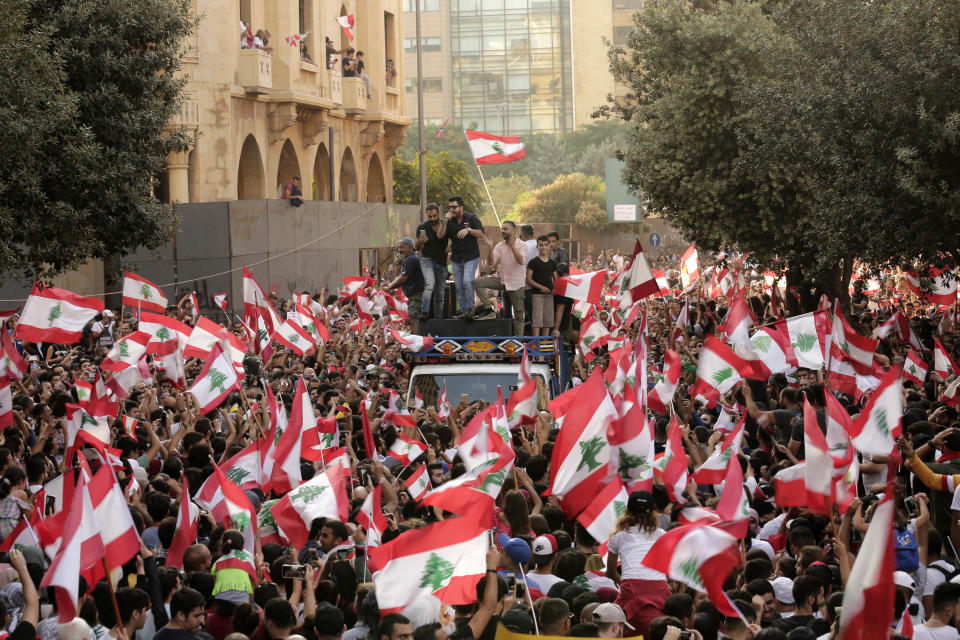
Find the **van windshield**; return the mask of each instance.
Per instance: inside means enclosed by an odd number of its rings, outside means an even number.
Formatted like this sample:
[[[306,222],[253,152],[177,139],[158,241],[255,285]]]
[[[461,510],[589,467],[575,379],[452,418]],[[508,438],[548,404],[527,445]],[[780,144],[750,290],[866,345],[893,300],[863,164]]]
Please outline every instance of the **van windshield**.
[[[493,403],[497,398],[497,386],[502,387],[505,403],[517,388],[517,375],[512,373],[468,373],[446,374],[418,374],[414,371],[408,405],[413,403],[415,390],[419,390],[425,405],[436,407],[441,390],[446,384],[446,400],[452,406],[456,406],[464,393],[470,402],[481,400]],[[545,382],[542,376],[535,374],[540,390],[540,408],[545,410],[548,397],[545,391]]]

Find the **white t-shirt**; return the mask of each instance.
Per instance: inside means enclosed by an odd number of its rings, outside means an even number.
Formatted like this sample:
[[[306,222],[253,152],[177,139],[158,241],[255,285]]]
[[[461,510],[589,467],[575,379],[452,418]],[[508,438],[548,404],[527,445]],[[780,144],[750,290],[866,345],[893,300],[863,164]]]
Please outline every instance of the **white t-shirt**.
[[[937,560],[927,565],[926,570],[926,577],[923,588],[923,596],[932,596],[935,589],[938,585],[945,581],[945,574],[951,573],[955,570],[954,566],[944,560]]]
[[[953,498],[951,505],[951,510],[960,511],[960,489],[955,490]]]
[[[531,572],[528,576],[530,580],[535,582],[541,587],[541,591],[545,596],[552,586],[564,580],[552,574],[540,574]]]
[[[666,575],[642,565],[642,561],[657,539],[665,533],[663,529],[659,528],[651,534],[643,532],[636,525],[627,530],[618,532],[611,537],[608,543],[608,550],[613,553],[618,554],[621,563],[622,579],[661,580],[666,580]]]
[[[956,640],[960,639],[960,634],[953,626],[947,626],[935,628],[930,628],[924,625],[914,627],[913,640]]]

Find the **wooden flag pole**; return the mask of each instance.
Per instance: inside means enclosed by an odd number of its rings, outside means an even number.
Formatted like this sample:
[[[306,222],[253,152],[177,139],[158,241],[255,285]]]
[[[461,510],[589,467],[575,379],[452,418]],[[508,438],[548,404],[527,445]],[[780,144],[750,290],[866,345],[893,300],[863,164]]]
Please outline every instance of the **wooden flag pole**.
[[[495,205],[493,201],[486,182],[475,157],[474,158],[476,167],[485,191],[496,218],[499,227],[503,225],[500,219]],[[467,138],[468,146],[469,149],[469,138]],[[466,138],[466,129],[464,132]],[[473,157],[472,151],[471,156]]]
[[[116,620],[117,627],[122,627],[123,624],[120,613],[113,581],[111,577],[111,573],[108,567],[106,557],[102,557],[102,562],[105,573],[109,591]]]

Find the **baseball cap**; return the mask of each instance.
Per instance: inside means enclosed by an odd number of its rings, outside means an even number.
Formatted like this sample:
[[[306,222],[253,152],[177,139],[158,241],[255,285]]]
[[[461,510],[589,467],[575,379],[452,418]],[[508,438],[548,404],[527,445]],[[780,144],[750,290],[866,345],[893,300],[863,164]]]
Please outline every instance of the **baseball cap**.
[[[627,507],[628,511],[638,514],[648,512],[653,509],[654,505],[653,497],[650,492],[642,490],[632,492],[629,496]]]
[[[530,559],[531,553],[530,548],[526,542],[518,538],[512,538],[502,533],[498,535],[497,539],[501,546],[513,562],[519,565],[528,563]]]
[[[793,581],[786,577],[781,576],[776,578],[770,582],[773,587],[776,600],[785,604],[794,604],[795,601],[793,595]]]
[[[548,556],[557,552],[558,545],[554,536],[550,534],[544,534],[537,537],[533,542],[532,550],[535,556]]]
[[[906,588],[912,591],[915,591],[915,583],[909,574],[903,571],[894,571],[894,585]]]
[[[592,614],[594,623],[607,623],[620,622],[633,631],[635,629],[627,620],[622,608],[616,604],[607,602],[599,605],[594,609]]]
[[[533,618],[522,609],[518,607],[513,608],[501,615],[500,622],[508,629],[516,633],[525,634],[531,633],[534,629]]]
[[[404,244],[412,246],[415,246],[413,241],[412,238],[408,237],[402,237],[400,240],[400,244]]]

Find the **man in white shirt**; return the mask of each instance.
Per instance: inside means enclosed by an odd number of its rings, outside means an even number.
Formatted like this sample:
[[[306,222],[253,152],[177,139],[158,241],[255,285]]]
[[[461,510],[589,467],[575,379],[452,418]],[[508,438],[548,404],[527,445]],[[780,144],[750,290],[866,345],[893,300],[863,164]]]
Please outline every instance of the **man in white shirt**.
[[[960,610],[960,584],[951,581],[942,583],[935,588],[933,596],[933,612],[931,618],[925,623],[914,628],[913,640],[960,640],[960,634],[954,625],[958,623]]]
[[[517,226],[511,221],[503,221],[501,228],[502,241],[493,248],[491,261],[492,265],[499,265],[499,278],[492,276],[478,278],[473,282],[477,294],[485,306],[492,307],[487,288],[502,287],[504,291],[504,317],[509,317],[507,313],[512,312],[514,335],[522,335],[525,315],[523,302],[526,276],[526,245],[517,235]]]

